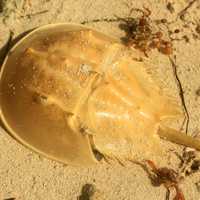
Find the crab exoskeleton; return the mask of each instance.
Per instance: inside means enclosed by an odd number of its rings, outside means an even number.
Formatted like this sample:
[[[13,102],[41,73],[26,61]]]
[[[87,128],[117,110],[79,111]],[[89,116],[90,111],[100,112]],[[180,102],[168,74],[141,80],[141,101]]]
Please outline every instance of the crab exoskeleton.
[[[133,59],[133,53],[117,40],[95,30],[83,26],[72,24],[58,24],[45,26],[35,30],[17,43],[9,53],[2,67],[0,85],[0,96],[1,118],[8,132],[23,144],[38,152],[51,158],[62,162],[77,165],[86,165],[97,162],[93,151],[97,151],[102,154],[122,160],[131,159],[136,159],[140,157],[149,158],[150,154],[159,151],[160,136],[177,143],[191,146],[200,149],[199,142],[188,136],[179,133],[174,130],[161,126],[161,122],[165,119],[180,115],[180,109],[174,100],[163,93],[146,72],[142,62]]]

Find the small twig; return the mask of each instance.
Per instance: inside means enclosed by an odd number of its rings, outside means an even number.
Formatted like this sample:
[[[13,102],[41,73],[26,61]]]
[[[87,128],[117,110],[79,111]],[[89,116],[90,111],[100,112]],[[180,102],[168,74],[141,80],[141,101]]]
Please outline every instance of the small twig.
[[[181,17],[185,15],[185,14],[188,10],[188,9],[192,7],[193,4],[197,1],[199,0],[191,0],[193,1],[189,2],[187,6],[176,15],[181,18]]]
[[[95,23],[102,22],[116,22],[120,21],[119,18],[100,18],[102,19],[98,19],[90,20],[89,22],[89,20],[81,22],[81,24]]]
[[[188,128],[190,119],[187,107],[185,101],[184,93],[182,85],[177,72],[177,67],[175,62],[170,56],[169,59],[173,68],[174,75],[176,79],[179,90],[179,93],[181,100],[186,116],[187,120],[186,121],[186,133],[188,133]]]
[[[50,10],[42,10],[44,11],[35,12],[37,13],[32,13],[20,16],[20,18],[26,18],[27,17],[28,18],[42,14],[46,13]]]

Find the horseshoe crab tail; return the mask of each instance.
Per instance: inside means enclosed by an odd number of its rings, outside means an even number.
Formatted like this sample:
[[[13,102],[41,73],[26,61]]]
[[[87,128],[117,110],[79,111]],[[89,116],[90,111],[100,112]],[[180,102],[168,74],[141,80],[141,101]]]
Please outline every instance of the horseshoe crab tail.
[[[200,139],[196,139],[192,137],[187,135],[184,133],[180,131],[178,131],[172,128],[161,126],[163,127],[159,127],[158,132],[158,134],[161,138],[175,143],[178,144],[193,148],[197,150],[200,150]]]

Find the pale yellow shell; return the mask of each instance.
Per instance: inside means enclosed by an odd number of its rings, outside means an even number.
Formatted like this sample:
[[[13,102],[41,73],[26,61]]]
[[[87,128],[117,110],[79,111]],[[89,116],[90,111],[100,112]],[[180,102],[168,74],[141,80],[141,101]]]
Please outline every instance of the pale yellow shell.
[[[158,151],[160,139],[158,135],[158,129],[160,135],[176,142],[186,144],[185,140],[181,142],[180,137],[168,129],[169,133],[159,129],[160,122],[166,118],[175,117],[180,114],[180,110],[175,101],[165,95],[146,72],[142,62],[134,60],[134,54],[117,40],[99,32],[83,26],[72,24],[58,24],[45,26],[34,31],[19,42],[9,53],[4,63],[1,73],[0,93],[1,118],[7,130],[20,142],[34,150],[55,160],[76,165],[81,164],[88,165],[97,161],[92,151],[96,150],[105,155],[120,159],[136,159],[140,157],[146,158]]]

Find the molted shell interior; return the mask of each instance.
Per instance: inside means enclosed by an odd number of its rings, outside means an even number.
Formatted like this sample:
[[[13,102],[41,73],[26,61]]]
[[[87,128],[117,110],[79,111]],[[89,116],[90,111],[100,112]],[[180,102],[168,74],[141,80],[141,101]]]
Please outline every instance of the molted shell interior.
[[[97,162],[91,148],[95,148],[104,154],[122,159],[132,159],[139,151],[139,155],[159,152],[159,138],[156,132],[162,119],[179,115],[179,108],[173,100],[165,96],[146,73],[143,65],[131,57],[125,47],[116,40],[106,35],[83,26],[68,24],[58,24],[45,26],[34,31],[19,42],[9,53],[2,68],[0,83],[0,98],[1,118],[8,131],[19,141],[30,148],[40,153],[58,161],[75,165],[82,164],[86,165]]]
[[[58,38],[72,31],[77,31],[86,30],[87,28],[80,25],[66,24],[58,24],[56,25],[50,25],[37,29],[18,42],[9,53],[3,65],[1,73],[0,88],[1,94],[0,99],[1,113],[1,117],[8,131],[18,140],[30,148],[51,158],[66,163],[77,164],[81,163],[87,165],[95,162],[95,160],[89,142],[88,136],[75,132],[72,127],[69,127],[67,121],[70,114],[70,109],[65,112],[59,108],[59,106],[67,108],[73,107],[75,105],[67,105],[67,103],[76,103],[76,96],[81,94],[83,88],[79,87],[79,93],[75,94],[73,101],[66,101],[64,105],[60,105],[58,101],[62,97],[58,95],[68,95],[68,94],[61,91],[73,87],[73,85],[67,86],[65,84],[64,75],[56,80],[52,74],[52,79],[53,83],[48,84],[50,77],[45,77],[45,73],[36,71],[40,69],[31,65],[32,60],[37,59],[37,50],[40,51]],[[50,59],[55,63],[62,58],[58,48],[54,50],[53,47],[48,51],[54,51],[54,57],[48,58],[48,54],[38,56],[46,56],[46,60]],[[57,102],[54,102],[54,97],[46,99],[48,94],[52,93],[53,87],[55,85],[58,94]],[[109,41],[113,41],[115,40],[99,32],[93,31],[103,40]],[[38,85],[38,88],[31,88],[32,86],[37,85],[37,78],[42,79],[43,85]],[[34,52],[31,52],[34,46],[41,47]],[[61,50],[63,45],[68,45],[62,43],[62,40],[59,40]],[[37,89],[41,89],[40,90],[46,94],[38,93]],[[79,42],[73,41],[75,45],[79,45]],[[74,52],[70,53],[76,53],[76,48],[73,48]],[[30,55],[34,53],[34,58]],[[98,61],[98,54],[96,59]],[[79,77],[80,79],[85,77]]]

